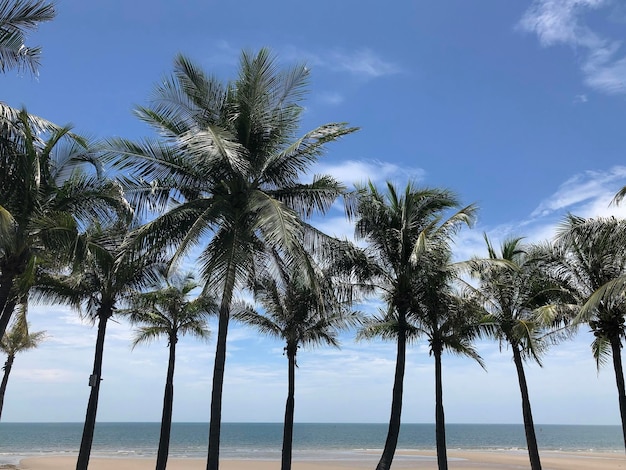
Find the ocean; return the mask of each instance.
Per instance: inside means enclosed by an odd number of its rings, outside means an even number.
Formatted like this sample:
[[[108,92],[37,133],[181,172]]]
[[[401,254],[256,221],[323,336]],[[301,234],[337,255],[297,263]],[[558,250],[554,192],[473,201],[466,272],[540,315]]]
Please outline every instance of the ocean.
[[[367,451],[383,449],[387,428],[387,424],[344,424],[296,423],[294,430],[294,460],[334,460],[375,459],[377,454]],[[16,463],[25,456],[74,455],[78,451],[82,430],[82,423],[0,423],[0,463]],[[92,456],[147,458],[156,456],[160,423],[98,423],[95,431]],[[282,440],[282,423],[223,423],[220,456],[229,459],[279,460]],[[540,450],[623,452],[621,426],[549,425],[537,425],[536,430]],[[446,428],[448,449],[522,451],[526,447],[523,426],[515,424],[448,424]],[[169,456],[180,458],[206,458],[208,437],[208,423],[173,423]],[[403,424],[397,449],[435,449],[435,424]]]

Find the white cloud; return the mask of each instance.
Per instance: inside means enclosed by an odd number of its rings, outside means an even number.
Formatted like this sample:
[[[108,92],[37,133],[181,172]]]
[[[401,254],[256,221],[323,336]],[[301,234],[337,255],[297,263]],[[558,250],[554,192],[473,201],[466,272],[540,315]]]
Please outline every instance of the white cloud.
[[[375,183],[380,183],[390,180],[395,180],[406,181],[407,178],[416,181],[423,179],[425,172],[420,168],[410,168],[402,167],[394,163],[371,160],[345,160],[341,162],[333,164],[323,163],[318,163],[313,169],[312,173],[317,174],[330,174],[340,181],[348,185],[365,183],[370,180]]]
[[[616,166],[604,171],[587,171],[573,176],[561,184],[553,194],[539,203],[536,209],[525,219],[510,221],[494,226],[479,226],[471,230],[463,230],[457,240],[455,254],[457,259],[467,259],[473,256],[485,256],[485,244],[481,233],[486,232],[494,245],[499,246],[502,241],[511,236],[523,236],[525,242],[531,243],[549,240],[553,238],[557,226],[568,212],[585,218],[614,216],[619,217],[626,217],[626,202],[619,205],[613,204],[613,199],[617,191],[626,185],[626,167]]]
[[[546,47],[562,44],[571,46],[582,54],[581,69],[585,77],[584,81],[590,87],[608,94],[617,94],[626,93],[626,57],[617,57],[622,42],[609,39],[598,34],[584,23],[582,17],[585,11],[597,9],[608,6],[613,2],[609,0],[535,0],[520,21],[518,26],[523,30],[537,34],[541,44]]]
[[[542,201],[530,216],[533,217],[546,216],[556,211],[570,210],[578,206],[578,214],[586,217],[597,215],[624,214],[623,207],[611,205],[611,201],[616,192],[626,184],[626,167],[617,166],[607,171],[589,171],[574,176],[562,184],[557,191],[546,200]]]
[[[585,94],[579,94],[574,97],[574,103],[579,104],[588,102],[588,96]]]
[[[313,67],[318,67],[327,69],[337,72],[346,72],[364,78],[378,78],[399,73],[401,69],[399,66],[381,57],[370,49],[364,48],[352,51],[348,51],[336,49],[320,54],[302,50],[294,47],[286,47],[280,55],[287,60],[294,60],[303,61]]]
[[[579,22],[578,17],[585,8],[597,8],[605,4],[606,0],[535,0],[531,7],[526,12],[518,24],[522,29],[536,33],[544,46],[551,46],[561,43],[577,45],[583,45],[587,47],[598,47],[603,41],[590,30]]]
[[[585,82],[588,86],[605,92],[609,94],[617,94],[626,93],[626,57],[618,60],[611,61],[611,56],[603,59],[599,59],[589,60],[583,68],[587,76]]]
[[[363,49],[358,51],[348,53],[340,52],[336,52],[330,55],[332,68],[341,71],[346,71],[354,74],[371,78],[377,78],[383,76],[395,74],[400,71],[398,66],[379,57],[372,51],[368,49]]]

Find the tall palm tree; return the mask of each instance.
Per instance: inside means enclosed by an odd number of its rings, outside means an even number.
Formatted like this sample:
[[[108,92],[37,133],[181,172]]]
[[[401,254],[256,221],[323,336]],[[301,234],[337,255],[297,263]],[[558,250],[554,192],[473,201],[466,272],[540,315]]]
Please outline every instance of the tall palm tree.
[[[41,331],[30,333],[26,316],[26,301],[20,303],[20,310],[11,327],[4,335],[0,341],[0,350],[8,355],[3,367],[4,373],[0,387],[0,417],[2,413],[5,395],[9,377],[14,361],[16,354],[37,347],[45,337],[45,331]]]
[[[4,334],[19,296],[27,296],[28,280],[33,278],[35,266],[43,260],[62,264],[70,261],[80,227],[95,219],[110,220],[119,212],[128,210],[120,186],[103,177],[100,164],[89,141],[72,133],[69,127],[61,128],[28,114],[25,110],[17,111],[2,105],[0,111],[0,335]]]
[[[40,0],[0,0],[0,72],[5,72],[14,67],[21,69],[28,68],[35,74],[39,65],[41,49],[40,47],[30,47],[25,45],[25,31],[36,29],[39,23],[52,20],[56,14],[53,4]]]
[[[626,220],[612,217],[585,218],[569,215],[558,229],[555,244],[557,259],[555,273],[558,280],[574,297],[578,306],[575,323],[587,323],[595,336],[591,346],[593,355],[599,368],[607,362],[609,355],[612,359],[617,388],[624,443],[626,449],[626,392],[621,353],[623,346],[622,340],[626,335],[626,304],[623,293],[626,286],[626,245],[624,238],[626,231]]]
[[[119,315],[127,315],[133,325],[137,325],[136,334],[133,340],[133,348],[141,343],[149,343],[162,336],[168,339],[169,358],[164,396],[160,435],[156,465],[156,470],[165,470],[167,464],[171,429],[174,389],[173,384],[177,343],[180,336],[190,335],[203,339],[210,337],[206,318],[218,309],[212,298],[201,295],[190,301],[189,297],[198,286],[191,274],[185,276],[173,276],[172,280],[165,278],[151,290],[133,294],[129,301],[129,308],[119,311]]]
[[[358,324],[358,314],[347,310],[347,304],[341,301],[341,297],[327,275],[321,272],[316,273],[320,276],[318,282],[311,282],[306,270],[296,265],[285,266],[279,263],[278,276],[274,271],[264,270],[254,284],[254,295],[262,310],[257,312],[252,305],[236,304],[233,308],[233,317],[258,329],[261,333],[285,340],[285,352],[288,362],[288,394],[285,407],[281,470],[290,470],[292,463],[293,431],[295,404],[295,370],[297,366],[296,358],[298,349],[303,346],[314,346],[322,344],[339,347],[338,334],[340,330]]]
[[[114,314],[120,302],[124,301],[131,293],[154,283],[163,267],[155,255],[143,253],[141,257],[127,248],[132,234],[126,221],[120,220],[114,225],[107,227],[94,225],[78,239],[72,271],[68,274],[41,273],[35,288],[40,295],[49,300],[66,303],[82,312],[97,324],[97,335],[92,375],[89,379],[90,392],[76,470],[85,470],[88,466],[95,427],[102,372],[103,352],[107,322]]]
[[[157,87],[156,96],[150,106],[138,108],[137,114],[160,133],[161,141],[136,143],[121,141],[113,142],[120,169],[130,171],[135,177],[125,181],[140,208],[171,207],[169,211],[147,224],[139,235],[145,246],[168,245],[175,248],[174,264],[194,246],[201,246],[200,269],[205,291],[212,291],[220,300],[220,307],[212,389],[207,469],[218,469],[222,396],[227,334],[232,297],[236,288],[243,287],[254,274],[256,259],[265,257],[273,250],[293,258],[298,256],[304,226],[301,219],[315,212],[324,213],[344,190],[343,186],[329,176],[316,176],[310,184],[300,181],[323,152],[325,144],[354,131],[343,123],[326,124],[296,138],[302,108],[299,103],[304,94],[309,72],[303,65],[281,70],[268,50],[262,49],[257,54],[241,53],[238,78],[225,84],[207,75],[183,56],[176,57],[173,77]]]
[[[475,360],[484,368],[483,360],[477,352],[472,343],[480,331],[482,312],[472,296],[465,296],[454,287],[459,275],[459,264],[453,263],[450,247],[450,233],[442,232],[435,234],[429,245],[429,249],[420,256],[422,272],[420,283],[413,292],[417,299],[418,311],[412,311],[409,317],[418,337],[425,337],[428,341],[429,351],[435,362],[435,417],[437,458],[439,470],[448,470],[443,397],[442,358],[444,351],[466,356]]]
[[[484,262],[476,259],[472,269],[472,275],[479,281],[478,292],[484,303],[487,314],[485,321],[486,331],[500,342],[511,348],[520,388],[524,426],[530,462],[532,470],[540,470],[541,466],[524,366],[525,360],[532,360],[541,365],[541,356],[548,344],[549,332],[560,320],[554,302],[554,296],[561,293],[549,278],[542,263],[543,255],[539,247],[523,246],[521,238],[509,238],[503,242],[499,254],[485,235],[489,260],[494,262]]]
[[[395,339],[397,346],[397,355],[389,426],[385,446],[376,470],[389,470],[394,456],[400,429],[407,342],[413,332],[409,319],[410,313],[419,311],[417,291],[424,287],[423,255],[427,241],[435,233],[471,220],[473,207],[465,207],[446,219],[446,212],[459,207],[459,202],[453,193],[442,189],[418,188],[409,183],[401,194],[391,183],[387,183],[387,191],[382,193],[371,183],[365,187],[359,188],[357,201],[352,215],[356,220],[355,236],[368,242],[367,252],[373,265],[368,271],[373,274],[372,281],[382,293],[386,305],[385,314],[377,319],[383,324],[371,330],[372,324],[366,324],[366,337],[379,332],[384,339]]]

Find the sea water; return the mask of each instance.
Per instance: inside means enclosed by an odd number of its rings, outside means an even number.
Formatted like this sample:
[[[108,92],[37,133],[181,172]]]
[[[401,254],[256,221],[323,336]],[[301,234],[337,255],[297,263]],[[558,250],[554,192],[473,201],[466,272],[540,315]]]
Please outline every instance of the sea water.
[[[384,445],[388,424],[320,424],[296,423],[294,427],[293,458],[300,460],[337,460],[372,459]],[[83,423],[0,423],[0,463],[15,463],[24,456],[75,455],[79,448]],[[282,442],[282,423],[223,423],[222,427],[220,457],[227,459],[279,460]],[[92,456],[147,458],[154,457],[157,451],[160,423],[98,423],[95,430],[92,452]],[[538,425],[535,429],[540,450],[623,452],[621,426],[549,425]],[[449,449],[486,450],[524,450],[526,446],[523,426],[515,424],[447,424],[446,429],[447,445]],[[208,445],[208,423],[172,423],[170,456],[180,458],[206,458]],[[435,448],[435,429],[433,424],[402,424],[398,449],[430,450]]]

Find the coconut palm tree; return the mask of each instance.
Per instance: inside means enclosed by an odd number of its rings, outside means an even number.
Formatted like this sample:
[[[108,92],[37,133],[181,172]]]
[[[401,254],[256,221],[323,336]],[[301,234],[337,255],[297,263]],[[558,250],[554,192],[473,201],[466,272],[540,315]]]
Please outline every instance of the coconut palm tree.
[[[233,318],[253,326],[262,333],[286,341],[284,350],[288,361],[288,394],[285,408],[281,470],[290,470],[292,462],[293,430],[295,403],[295,370],[297,366],[296,356],[300,347],[313,346],[325,344],[339,348],[338,336],[339,330],[358,324],[358,315],[354,312],[348,311],[346,303],[341,300],[342,296],[331,282],[331,276],[318,270],[319,279],[312,283],[307,271],[294,264],[286,266],[278,260],[278,269],[271,270],[266,267],[254,282],[254,295],[262,310],[258,311],[251,305],[239,303],[233,306]]]
[[[17,111],[1,105],[0,122],[0,335],[4,334],[19,296],[26,296],[35,268],[42,260],[62,264],[70,261],[80,227],[95,219],[110,220],[119,212],[128,210],[119,184],[104,178],[99,163],[89,141],[72,133],[69,127],[61,128],[28,114],[25,110]]]
[[[137,114],[160,133],[161,141],[136,143],[124,141],[113,142],[118,168],[129,171],[133,178],[124,180],[140,210],[169,207],[168,211],[148,223],[138,234],[144,246],[168,245],[176,249],[172,261],[176,262],[195,246],[201,246],[199,264],[205,291],[214,293],[220,300],[220,307],[212,389],[207,469],[218,469],[222,396],[227,334],[232,300],[235,289],[243,287],[254,274],[256,259],[265,257],[273,250],[293,258],[299,256],[304,226],[302,219],[315,212],[324,213],[344,190],[343,186],[329,176],[316,176],[310,184],[301,181],[328,143],[356,130],[342,123],[324,125],[296,138],[302,108],[299,103],[304,94],[309,72],[303,65],[281,70],[268,50],[262,49],[257,54],[241,53],[238,78],[225,84],[209,76],[183,56],[176,57],[173,77],[157,87],[155,98],[148,107],[138,108]]]
[[[103,352],[107,323],[118,307],[131,293],[153,284],[158,278],[158,274],[163,268],[163,263],[156,257],[158,253],[142,253],[140,257],[136,252],[127,249],[132,235],[127,221],[119,220],[115,225],[104,227],[100,225],[93,225],[78,239],[72,271],[68,274],[40,273],[35,289],[40,296],[48,300],[68,304],[81,312],[98,325],[92,374],[89,379],[90,392],[85,421],[77,463],[77,470],[85,470],[88,465],[94,433],[102,373]]]
[[[503,242],[498,254],[485,234],[488,256],[491,263],[475,259],[471,273],[479,282],[478,291],[488,313],[485,322],[485,331],[501,343],[511,348],[520,388],[524,426],[531,468],[535,470],[540,470],[541,466],[524,366],[525,361],[532,360],[541,365],[541,355],[549,344],[550,332],[564,320],[554,303],[563,293],[550,279],[543,263],[545,256],[545,248],[524,246],[521,238],[509,238]]]
[[[168,339],[169,358],[164,396],[160,435],[156,466],[156,470],[164,470],[167,464],[171,429],[174,389],[173,384],[177,343],[180,336],[189,335],[204,339],[209,338],[207,316],[216,312],[217,306],[212,298],[201,295],[190,301],[189,297],[199,285],[195,282],[192,275],[173,276],[169,279],[165,276],[151,291],[134,293],[129,299],[129,309],[119,310],[118,314],[127,316],[133,324],[137,326],[133,342],[133,348],[139,344],[151,342],[161,337]]]
[[[459,275],[459,264],[452,262],[449,233],[436,233],[429,245],[429,249],[420,256],[422,271],[420,285],[413,291],[416,296],[418,310],[410,312],[409,319],[417,336],[428,339],[429,352],[435,360],[435,417],[437,457],[439,470],[448,470],[443,399],[442,358],[444,351],[469,357],[476,361],[484,368],[483,361],[471,342],[479,336],[482,316],[482,311],[473,297],[464,295],[454,287]]]
[[[5,72],[12,68],[24,69],[28,68],[36,75],[39,64],[41,51],[40,47],[29,47],[25,45],[25,31],[36,29],[39,23],[52,20],[56,14],[53,4],[38,0],[0,0],[0,72]]]
[[[16,355],[21,352],[38,347],[45,337],[45,331],[41,331],[30,333],[26,316],[27,306],[24,300],[20,305],[19,313],[13,322],[11,327],[4,335],[0,341],[0,350],[6,354],[7,358],[3,367],[4,373],[0,387],[0,417],[2,413],[5,395],[9,377],[14,361]]]
[[[573,295],[577,305],[575,323],[587,323],[595,336],[591,346],[593,355],[599,368],[612,358],[617,388],[624,443],[626,449],[626,394],[621,353],[623,346],[622,340],[626,335],[626,304],[623,293],[626,286],[626,244],[623,239],[626,232],[626,220],[612,217],[583,218],[572,215],[568,215],[557,231],[555,243],[556,263],[553,272],[562,286]]]
[[[418,292],[424,288],[426,280],[423,267],[425,248],[436,232],[444,232],[460,224],[470,222],[474,210],[472,206],[465,207],[447,219],[443,217],[448,211],[459,208],[459,202],[453,193],[442,189],[418,188],[409,183],[401,194],[391,183],[387,183],[387,191],[382,193],[370,182],[369,186],[358,188],[357,201],[352,216],[356,221],[355,237],[368,243],[367,252],[370,262],[374,264],[368,271],[373,274],[370,282],[379,288],[386,306],[384,314],[365,324],[365,337],[379,334],[385,339],[395,339],[397,347],[397,355],[389,426],[385,446],[376,470],[389,470],[395,453],[400,427],[407,340],[411,339],[415,332],[409,321],[410,314],[419,312]]]

